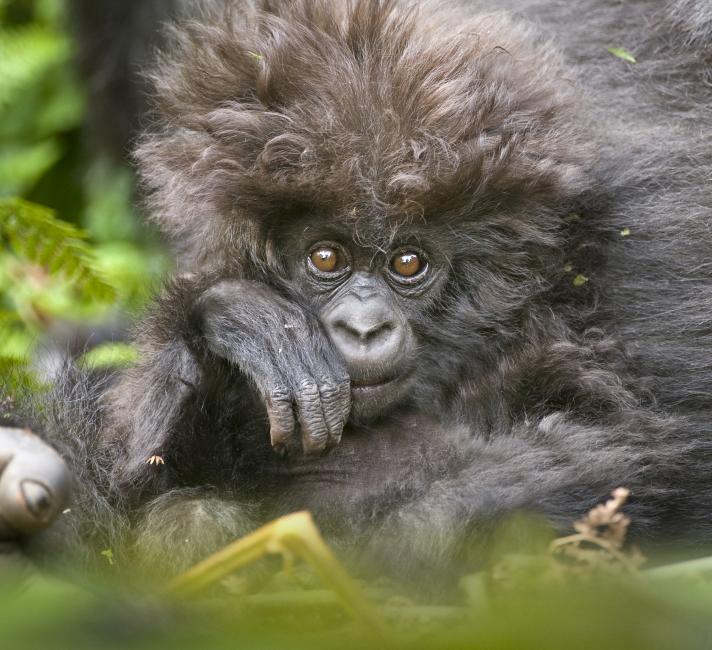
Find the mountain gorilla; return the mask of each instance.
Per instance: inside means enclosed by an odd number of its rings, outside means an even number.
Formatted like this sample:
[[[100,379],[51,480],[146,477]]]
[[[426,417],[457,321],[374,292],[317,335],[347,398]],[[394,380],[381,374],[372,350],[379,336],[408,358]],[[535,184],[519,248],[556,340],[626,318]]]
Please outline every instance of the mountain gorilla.
[[[207,4],[177,30],[153,73],[157,116],[135,151],[152,218],[175,243],[179,269],[137,331],[142,360],[106,384],[71,371],[44,402],[18,400],[7,422],[27,422],[66,458],[76,481],[74,505],[47,532],[22,543],[55,555],[83,544],[88,561],[110,546],[116,555],[173,572],[275,516],[307,508],[345,556],[401,577],[440,576],[478,560],[496,522],[516,511],[535,512],[561,531],[620,484],[631,489],[632,530],[640,541],[710,542],[712,499],[712,327],[709,61],[712,56],[712,12],[704,2],[514,2],[538,27],[501,12],[422,6],[387,0],[265,2]],[[41,452],[16,453],[12,484],[1,485],[2,519],[15,536],[33,529],[7,504],[24,471],[47,489],[25,494],[25,504],[46,521],[62,506],[36,472]],[[608,53],[607,45],[624,45],[638,57],[635,66]]]

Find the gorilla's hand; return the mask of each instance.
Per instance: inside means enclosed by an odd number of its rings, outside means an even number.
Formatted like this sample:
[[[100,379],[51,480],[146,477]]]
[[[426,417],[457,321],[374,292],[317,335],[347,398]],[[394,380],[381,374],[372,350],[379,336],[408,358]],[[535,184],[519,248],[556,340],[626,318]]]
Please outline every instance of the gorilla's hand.
[[[339,441],[351,408],[350,381],[345,365],[314,318],[263,285],[246,281],[224,281],[210,288],[200,298],[198,305],[201,328],[211,352],[235,364],[253,382],[263,399],[268,414],[272,447],[282,454],[293,446],[297,421],[301,430],[301,441],[305,454],[316,454]]]
[[[70,492],[70,475],[67,467],[59,455],[29,430],[0,427],[0,540],[13,539],[36,532],[51,524],[68,503]]]

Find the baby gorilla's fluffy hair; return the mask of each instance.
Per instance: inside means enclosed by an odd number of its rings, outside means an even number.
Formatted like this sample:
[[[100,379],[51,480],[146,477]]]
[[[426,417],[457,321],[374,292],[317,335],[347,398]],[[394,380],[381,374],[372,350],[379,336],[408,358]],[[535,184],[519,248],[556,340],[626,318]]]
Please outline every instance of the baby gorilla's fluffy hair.
[[[181,567],[261,521],[298,508],[310,508],[336,544],[353,545],[396,575],[451,568],[487,541],[493,522],[519,509],[540,513],[561,530],[621,483],[632,490],[633,533],[643,540],[710,541],[712,381],[711,149],[709,72],[711,11],[693,0],[619,3],[613,0],[466,2],[461,10],[386,0],[204,3],[193,20],[174,29],[171,44],[153,71],[157,117],[135,153],[153,219],[175,243],[183,276],[172,281],[138,331],[142,360],[97,394],[35,414],[37,428],[75,459],[83,495],[73,514],[93,549],[137,526],[129,544],[156,560],[162,542]],[[347,425],[331,452],[311,460],[281,459],[272,451],[258,373],[269,353],[250,344],[276,321],[290,348],[274,350],[309,363],[309,353],[342,368],[323,331],[325,292],[304,280],[304,238],[324,231],[369,264],[405,240],[429,251],[434,278],[423,294],[387,294],[409,329],[413,383],[396,406]],[[605,47],[622,44],[637,56],[635,66],[614,56]],[[303,320],[309,337],[289,341],[283,327]],[[116,508],[115,526],[85,524],[106,518],[108,503]],[[81,402],[90,405],[73,423],[64,416]],[[489,10],[507,5],[530,20]],[[145,464],[156,453],[166,465]],[[212,488],[202,505],[198,490]]]
[[[480,238],[475,222],[483,218],[482,231],[497,227],[511,230],[511,248],[521,244],[535,262],[525,275],[540,270],[539,257],[555,245],[557,223],[550,205],[560,210],[589,184],[588,172],[594,153],[569,110],[574,86],[565,82],[557,51],[539,42],[530,28],[515,24],[504,14],[482,15],[463,23],[446,13],[441,19],[400,2],[297,2],[260,6],[228,2],[228,10],[176,30],[173,45],[153,74],[162,128],[151,131],[136,152],[153,218],[185,253],[182,264],[224,264],[262,253],[247,246],[256,227],[260,238],[274,224],[313,209],[358,225],[380,215],[383,240],[404,221],[439,219],[457,229],[464,214],[476,243]],[[485,241],[480,245],[494,254],[500,252]],[[529,217],[511,217],[515,208]]]

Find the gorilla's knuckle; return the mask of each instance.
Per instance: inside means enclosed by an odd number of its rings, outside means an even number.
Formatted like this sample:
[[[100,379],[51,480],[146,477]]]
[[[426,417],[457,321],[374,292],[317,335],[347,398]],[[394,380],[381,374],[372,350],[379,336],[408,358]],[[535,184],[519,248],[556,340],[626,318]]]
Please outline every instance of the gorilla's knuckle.
[[[322,427],[324,418],[320,401],[318,397],[303,399],[297,401],[299,419],[303,426],[311,430],[317,429]]]
[[[268,393],[267,399],[269,406],[276,408],[288,408],[291,404],[291,395],[287,388],[279,386],[271,389]]]
[[[319,390],[317,384],[313,379],[307,378],[303,378],[298,383],[298,392],[301,399],[309,401],[316,401],[319,397]]]
[[[289,404],[289,407],[273,409],[268,413],[270,424],[272,432],[282,434],[291,432],[294,428],[294,419],[291,407]]]
[[[340,389],[338,385],[330,383],[323,383],[319,385],[319,392],[323,400],[330,401],[334,400],[338,397],[340,393]]]

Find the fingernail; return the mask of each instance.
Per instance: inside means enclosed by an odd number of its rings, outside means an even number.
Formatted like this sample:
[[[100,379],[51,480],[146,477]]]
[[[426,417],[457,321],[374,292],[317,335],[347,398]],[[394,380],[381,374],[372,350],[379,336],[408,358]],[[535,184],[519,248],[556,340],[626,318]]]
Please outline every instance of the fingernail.
[[[34,480],[26,479],[21,482],[21,492],[27,508],[41,523],[50,518],[52,511],[53,502],[51,493],[46,486]]]

